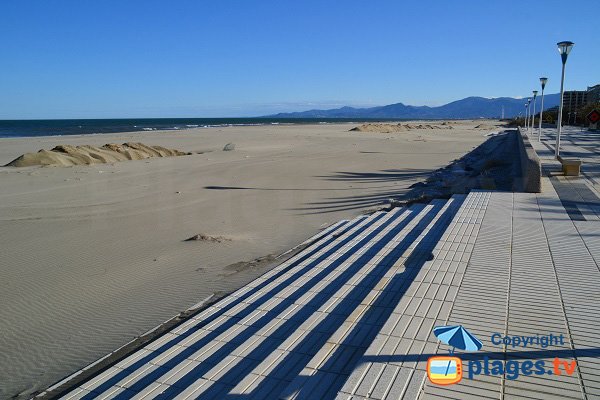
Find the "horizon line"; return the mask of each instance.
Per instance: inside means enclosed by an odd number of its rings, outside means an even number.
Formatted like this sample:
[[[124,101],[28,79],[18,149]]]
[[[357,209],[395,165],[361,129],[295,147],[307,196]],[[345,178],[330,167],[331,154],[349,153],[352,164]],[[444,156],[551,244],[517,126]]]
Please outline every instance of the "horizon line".
[[[325,111],[336,110],[344,108],[363,109],[367,109],[401,104],[405,106],[416,107],[438,108],[459,101],[471,98],[480,98],[490,100],[505,99],[520,100],[529,98],[527,97],[512,97],[508,96],[490,97],[474,95],[447,102],[436,106],[408,104],[400,101],[386,104],[365,106],[356,106],[342,105],[338,107],[330,108],[312,108],[300,111],[281,111],[270,114],[257,115],[253,116],[212,116],[214,117],[200,116],[172,117],[165,116],[157,117],[86,117],[64,118],[40,118],[36,117],[28,118],[0,118],[0,121],[37,121],[82,120],[125,120],[129,119],[133,120],[146,119],[248,119],[271,118],[276,118],[285,119],[286,117],[274,117],[280,114],[288,114],[301,113],[311,111]],[[350,119],[354,117],[322,117],[320,118],[339,119]],[[549,93],[544,96],[557,95],[560,93]],[[307,119],[316,119],[320,117],[301,117]],[[291,119],[298,119],[298,117],[287,117]],[[407,119],[405,118],[388,118],[391,119]]]

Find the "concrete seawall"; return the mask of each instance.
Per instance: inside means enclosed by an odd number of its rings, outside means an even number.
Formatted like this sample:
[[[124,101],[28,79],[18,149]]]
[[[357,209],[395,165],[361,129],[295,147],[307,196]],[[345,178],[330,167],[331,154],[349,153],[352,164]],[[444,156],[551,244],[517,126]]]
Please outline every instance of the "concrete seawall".
[[[516,132],[517,140],[517,151],[520,167],[518,174],[514,181],[514,190],[520,192],[537,193],[541,193],[541,163],[525,132],[524,133],[519,126]]]

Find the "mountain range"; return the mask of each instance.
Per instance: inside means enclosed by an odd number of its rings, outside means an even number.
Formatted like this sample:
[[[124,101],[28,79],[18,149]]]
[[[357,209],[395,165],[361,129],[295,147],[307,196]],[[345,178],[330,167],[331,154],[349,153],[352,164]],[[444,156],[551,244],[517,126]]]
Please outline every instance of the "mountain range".
[[[504,118],[511,118],[517,116],[525,111],[525,99],[505,97],[496,98],[468,97],[444,105],[435,107],[406,105],[402,103],[366,108],[343,107],[335,109],[321,110],[317,109],[299,112],[281,113],[265,116],[271,118],[358,118],[381,119],[387,118],[392,119],[464,119],[487,118],[500,118],[504,109]],[[560,96],[559,93],[544,95],[544,110],[558,105]],[[540,110],[541,100],[539,96],[536,100],[536,111]]]

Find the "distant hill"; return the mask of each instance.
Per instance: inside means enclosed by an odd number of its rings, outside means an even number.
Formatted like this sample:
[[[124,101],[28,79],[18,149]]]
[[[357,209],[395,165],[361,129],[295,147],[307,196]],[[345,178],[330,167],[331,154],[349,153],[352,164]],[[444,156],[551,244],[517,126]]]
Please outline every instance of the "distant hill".
[[[337,109],[317,110],[311,110],[300,112],[282,113],[266,116],[270,118],[337,118],[410,119],[463,119],[486,118],[497,118],[501,116],[503,106],[505,118],[515,117],[525,109],[524,104],[526,100],[506,97],[497,98],[469,97],[436,107],[406,105],[400,103],[368,108],[341,107]],[[560,94],[549,94],[544,97],[544,110],[558,105]],[[538,111],[542,100],[538,97],[536,103],[536,112]]]

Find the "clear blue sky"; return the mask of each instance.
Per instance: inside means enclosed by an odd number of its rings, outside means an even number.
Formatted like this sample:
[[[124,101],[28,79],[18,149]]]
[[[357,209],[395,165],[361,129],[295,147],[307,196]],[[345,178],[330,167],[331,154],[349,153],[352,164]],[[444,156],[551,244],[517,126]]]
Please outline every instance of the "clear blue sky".
[[[548,93],[559,92],[560,59],[554,43],[563,39],[576,42],[567,65],[567,89],[581,89],[600,82],[600,36],[597,25],[600,4],[597,0],[579,1],[431,1],[229,0],[188,0],[166,1],[140,0],[52,1],[0,0],[0,119],[43,118],[192,117],[247,116],[314,108],[334,108],[342,105],[369,106],[399,102],[416,105],[438,105],[472,95],[489,97],[526,96],[537,87],[540,74],[549,76]]]

